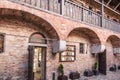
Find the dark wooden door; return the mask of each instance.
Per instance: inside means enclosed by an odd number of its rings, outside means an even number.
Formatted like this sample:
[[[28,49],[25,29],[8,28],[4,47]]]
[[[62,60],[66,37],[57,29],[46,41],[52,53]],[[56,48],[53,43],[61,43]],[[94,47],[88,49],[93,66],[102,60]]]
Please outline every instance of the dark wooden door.
[[[98,61],[99,63],[98,62],[99,66],[99,72],[105,75],[106,75],[106,50],[104,50],[104,52],[98,54]]]

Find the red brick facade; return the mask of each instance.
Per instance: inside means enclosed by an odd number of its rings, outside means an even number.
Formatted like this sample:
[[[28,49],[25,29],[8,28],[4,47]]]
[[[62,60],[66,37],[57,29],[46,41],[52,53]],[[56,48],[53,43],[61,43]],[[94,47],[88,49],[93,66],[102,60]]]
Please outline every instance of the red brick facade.
[[[93,25],[89,25],[81,22],[78,22],[69,18],[62,16],[52,12],[46,11],[41,10],[27,6],[9,1],[7,0],[0,0],[0,33],[5,33],[5,42],[4,44],[5,48],[4,52],[0,54],[0,65],[1,63],[0,70],[0,79],[4,80],[10,77],[10,80],[25,80],[27,79],[28,55],[28,51],[27,49],[29,45],[29,36],[35,32],[39,32],[43,34],[48,38],[53,39],[69,41],[83,42],[88,44],[87,54],[79,54],[79,47],[78,43],[74,43],[68,42],[66,43],[69,44],[76,45],[76,60],[73,62],[60,62],[59,59],[59,53],[55,56],[52,55],[52,51],[51,42],[48,41],[47,47],[46,68],[46,80],[52,80],[52,74],[54,70],[57,76],[57,69],[58,65],[62,63],[64,65],[65,69],[65,74],[67,75],[72,71],[78,71],[82,73],[86,69],[90,69],[94,63],[95,61],[95,57],[93,57],[90,51],[90,45],[93,44],[101,44],[106,46],[107,54],[107,68],[109,71],[109,67],[113,64],[120,65],[120,59],[118,56],[114,56],[112,51],[112,46],[116,46],[119,43],[120,39],[120,33],[119,33],[96,26]]]

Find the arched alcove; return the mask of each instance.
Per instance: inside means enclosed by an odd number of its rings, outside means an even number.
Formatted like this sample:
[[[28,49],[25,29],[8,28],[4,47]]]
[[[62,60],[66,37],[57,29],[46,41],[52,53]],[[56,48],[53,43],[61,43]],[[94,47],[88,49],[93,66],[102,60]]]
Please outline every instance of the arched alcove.
[[[55,29],[53,25],[46,20],[38,16],[31,13],[26,12],[21,10],[11,9],[1,8],[0,11],[0,18],[1,20],[5,18],[12,20],[13,19],[20,20],[18,21],[30,23],[36,26],[46,33],[47,37],[48,38],[55,39],[59,39],[59,37],[58,33]]]
[[[114,65],[117,65],[115,66],[120,65],[120,61],[119,63],[120,59],[119,55],[120,53],[120,38],[116,35],[111,35],[107,38],[106,42],[106,46],[107,60],[107,65],[108,69],[107,67],[108,71],[110,67]]]

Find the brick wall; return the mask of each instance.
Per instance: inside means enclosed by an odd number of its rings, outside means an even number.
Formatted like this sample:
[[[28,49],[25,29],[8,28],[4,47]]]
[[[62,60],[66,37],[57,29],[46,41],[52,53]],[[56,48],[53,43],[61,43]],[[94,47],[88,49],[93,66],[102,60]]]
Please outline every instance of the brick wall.
[[[0,78],[4,78],[5,79],[9,78],[13,80],[19,79],[20,80],[26,80],[27,76],[28,64],[28,50],[27,52],[28,44],[28,40],[30,35],[35,32],[39,32],[43,33],[46,37],[55,38],[51,36],[57,33],[58,37],[63,40],[80,41],[89,44],[91,44],[90,40],[95,38],[94,37],[94,36],[89,37],[84,33],[70,33],[75,29],[79,29],[81,30],[83,28],[89,29],[85,31],[87,34],[92,35],[91,32],[92,31],[97,35],[101,43],[105,45],[107,40],[110,35],[114,35],[120,37],[120,34],[103,28],[78,22],[68,18],[65,18],[62,16],[57,15],[53,13],[46,12],[32,8],[14,3],[4,0],[5,1],[0,1],[0,4],[1,2],[0,8],[9,8],[10,10],[3,9],[3,10],[0,14],[2,17],[4,16],[5,18],[0,18],[0,32],[2,33],[6,33],[5,38],[5,50],[4,52],[0,54],[0,64],[1,62],[0,71],[1,71],[0,75],[1,77]],[[65,74],[68,75],[70,71],[78,71],[82,73],[84,70],[89,68],[90,69],[95,60],[90,53],[90,46],[88,46],[88,53],[86,54],[79,54],[79,47],[78,43],[73,43],[75,44],[77,49],[76,52],[76,58],[75,62],[59,62],[59,53],[54,56],[51,53],[52,49],[51,47],[51,43],[48,43],[47,49],[46,68],[46,76],[48,80],[52,80],[52,74],[54,70],[57,76],[57,69],[59,64],[61,63],[64,65],[65,69]],[[39,25],[35,25],[31,22],[23,21],[17,19],[22,17],[20,15],[18,18],[14,19],[9,19],[7,16],[13,16],[12,14],[17,15],[17,13],[13,13],[13,8],[21,12],[18,13],[22,13],[26,12],[29,14],[33,14],[28,17],[36,16],[37,17],[33,17],[32,21],[35,22],[36,19],[36,24],[40,23]],[[108,67],[111,63],[112,62],[116,61],[116,64],[120,64],[118,62],[119,59],[113,56],[113,54],[108,54],[111,53],[112,53],[111,48],[109,48],[105,47],[107,48],[107,57]],[[106,43],[110,45],[108,47],[112,45],[111,44],[109,41]],[[43,27],[44,25],[48,23],[49,21],[49,25],[46,25],[46,27]],[[41,18],[40,21],[36,18]],[[72,43],[66,43],[69,44],[74,44]],[[49,31],[53,30],[50,33]],[[6,18],[5,15],[7,15]],[[87,31],[90,30],[91,30],[91,31]],[[110,60],[110,64],[109,62]]]

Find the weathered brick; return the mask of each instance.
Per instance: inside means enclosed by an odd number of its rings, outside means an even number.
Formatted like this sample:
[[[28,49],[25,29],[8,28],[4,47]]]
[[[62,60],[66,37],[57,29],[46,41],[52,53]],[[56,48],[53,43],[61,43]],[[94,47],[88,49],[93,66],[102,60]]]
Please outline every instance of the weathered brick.
[[[46,77],[48,80],[52,80],[52,73],[55,72],[57,76],[57,69],[59,65],[59,64],[63,64],[65,68],[65,74],[67,75],[72,71],[77,71],[81,73],[86,69],[91,69],[91,68],[95,61],[95,57],[91,56],[90,50],[91,40],[94,41],[97,39],[93,39],[94,37],[100,40],[101,44],[102,44],[106,45],[107,53],[107,67],[108,69],[111,64],[115,64],[114,63],[118,65],[120,59],[112,54],[112,44],[108,38],[109,36],[114,35],[119,38],[120,38],[120,34],[103,28],[100,28],[96,26],[88,25],[78,22],[75,21],[68,18],[63,17],[50,13],[32,8],[5,0],[0,0],[0,9],[3,8],[1,13],[0,11],[0,17],[1,15],[0,22],[0,31],[1,33],[5,33],[5,42],[4,47],[5,45],[5,50],[4,52],[0,54],[0,80],[18,80],[27,80],[28,68],[28,47],[29,39],[30,35],[34,33],[35,32],[40,32],[44,34],[47,38],[52,38],[58,39],[58,37],[63,40],[68,40],[73,41],[86,43],[89,45],[87,50],[87,54],[79,54],[79,43],[66,42],[68,43],[66,44],[75,45],[76,45],[76,60],[73,62],[59,62],[59,53],[54,56],[52,55],[51,51],[51,44],[50,40],[47,47],[46,68]],[[77,29],[81,32],[72,32],[76,29]],[[27,16],[22,17],[22,13]],[[87,29],[87,30],[82,32],[82,29]],[[97,37],[93,34],[94,32],[97,36]],[[12,16],[16,15],[15,17]],[[14,18],[9,17],[11,16]],[[9,8],[10,10],[7,9]],[[15,11],[14,13],[12,12]]]

